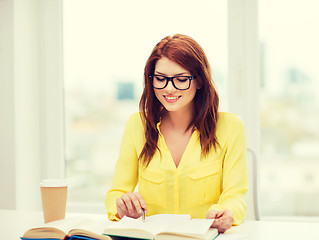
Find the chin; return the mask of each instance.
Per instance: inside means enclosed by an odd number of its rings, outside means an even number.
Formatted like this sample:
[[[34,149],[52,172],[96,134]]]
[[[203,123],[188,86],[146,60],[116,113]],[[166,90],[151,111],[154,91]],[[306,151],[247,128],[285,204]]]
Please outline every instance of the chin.
[[[172,107],[168,107],[164,106],[165,110],[169,112],[173,112],[178,110],[177,109]]]
[[[180,107],[176,106],[165,106],[164,104],[164,109],[165,107],[166,111],[171,112],[175,112],[180,110]]]

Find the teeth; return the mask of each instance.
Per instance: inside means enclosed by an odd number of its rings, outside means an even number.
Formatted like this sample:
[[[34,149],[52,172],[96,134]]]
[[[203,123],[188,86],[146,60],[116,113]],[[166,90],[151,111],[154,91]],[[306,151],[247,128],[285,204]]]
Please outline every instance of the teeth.
[[[174,100],[180,97],[169,97],[165,96],[166,99],[170,100]]]

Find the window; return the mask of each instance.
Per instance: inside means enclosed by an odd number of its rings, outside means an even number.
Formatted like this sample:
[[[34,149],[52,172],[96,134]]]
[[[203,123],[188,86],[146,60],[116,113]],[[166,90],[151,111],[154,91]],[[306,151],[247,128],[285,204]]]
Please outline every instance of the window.
[[[319,83],[318,57],[319,53],[319,32],[316,26],[319,21],[318,11],[319,5],[317,0],[291,1],[259,0],[259,11],[261,50],[261,138],[261,175],[260,179],[261,187],[261,211],[262,215],[279,216],[318,216],[319,212],[318,202],[319,198],[319,179],[318,175],[319,163],[319,99],[318,95]]]
[[[142,90],[144,65],[155,44],[163,37],[177,33],[187,34],[195,39],[204,49],[212,66],[213,76],[221,98],[221,110],[227,110],[226,86],[227,60],[227,1],[210,0],[190,1],[176,1],[164,0],[159,2],[146,0],[138,1],[70,0],[64,2],[63,11],[65,104],[66,165],[67,178],[70,184],[69,199],[70,203],[96,203],[103,205],[105,194],[110,185],[113,172],[117,158],[122,135],[127,120],[132,113],[138,111],[138,104]]]

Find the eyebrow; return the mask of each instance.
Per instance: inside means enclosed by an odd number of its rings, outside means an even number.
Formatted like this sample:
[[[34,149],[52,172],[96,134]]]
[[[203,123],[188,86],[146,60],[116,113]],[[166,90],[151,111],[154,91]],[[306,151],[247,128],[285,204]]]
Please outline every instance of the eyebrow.
[[[175,74],[174,76],[186,75],[190,75],[189,74],[188,72],[183,72],[181,73]],[[155,71],[155,73],[162,75],[167,76],[167,74],[159,72],[160,71]]]

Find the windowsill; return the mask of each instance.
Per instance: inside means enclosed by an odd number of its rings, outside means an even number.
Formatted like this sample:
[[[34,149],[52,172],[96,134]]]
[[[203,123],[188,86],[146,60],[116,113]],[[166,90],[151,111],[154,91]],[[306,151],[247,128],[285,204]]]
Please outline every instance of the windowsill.
[[[305,216],[262,216],[261,219],[261,221],[277,221],[294,222],[319,222],[319,217]]]
[[[97,202],[95,203],[67,203],[67,212],[74,213],[84,213],[101,214],[105,213],[106,214],[104,203]],[[305,216],[261,216],[261,221],[265,221],[294,222],[319,222],[319,217]]]
[[[101,214],[105,213],[106,215],[106,210],[104,204],[105,203],[95,202],[97,203],[91,202],[89,203],[67,203],[67,212],[74,213],[92,213]]]

